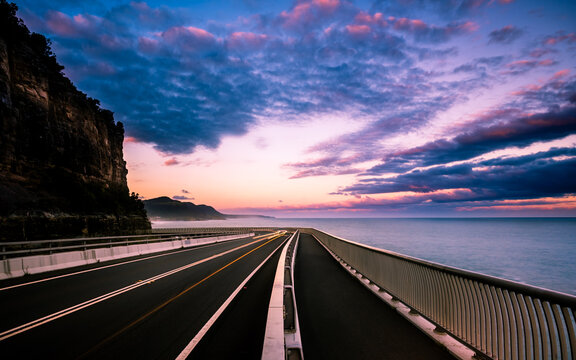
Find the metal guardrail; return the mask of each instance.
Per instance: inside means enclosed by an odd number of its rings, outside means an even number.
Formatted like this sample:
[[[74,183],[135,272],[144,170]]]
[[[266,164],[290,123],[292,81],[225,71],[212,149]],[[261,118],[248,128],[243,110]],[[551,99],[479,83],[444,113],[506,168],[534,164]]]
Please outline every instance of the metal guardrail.
[[[300,333],[300,327],[294,287],[294,277],[295,261],[299,238],[299,231],[297,230],[292,237],[286,254],[286,258],[284,266],[284,335],[287,360],[304,360],[302,344]]]
[[[569,295],[434,263],[348,241],[314,229],[300,229],[315,236],[339,257],[374,283],[438,326],[438,331],[446,331],[475,350],[479,358],[508,359],[576,359],[576,297]]]
[[[267,320],[261,360],[275,360],[279,359],[294,360],[303,360],[302,347],[297,309],[293,289],[293,277],[294,253],[299,234],[297,229],[283,246],[276,269],[268,310]]]
[[[282,229],[291,231],[295,231],[295,228],[275,227],[212,227],[208,228],[155,228],[151,230],[152,234],[161,233],[185,233],[189,232],[194,233],[213,232],[242,233],[256,231],[256,232],[275,231]]]
[[[251,232],[251,228],[191,228],[187,229],[155,229],[151,234],[145,235],[123,236],[93,237],[64,239],[42,240],[15,242],[0,242],[0,259],[4,259],[23,256],[49,254],[66,251],[77,250],[86,250],[92,248],[117,246],[122,245],[144,244],[172,240],[177,240],[183,237],[192,238],[249,233]]]

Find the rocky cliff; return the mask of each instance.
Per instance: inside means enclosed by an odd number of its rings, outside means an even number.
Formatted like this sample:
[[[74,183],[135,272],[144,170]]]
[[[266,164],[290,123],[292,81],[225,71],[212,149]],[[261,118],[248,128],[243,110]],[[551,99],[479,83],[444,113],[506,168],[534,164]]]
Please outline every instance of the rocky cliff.
[[[47,39],[38,34],[31,33],[15,15],[16,7],[1,0],[0,5],[0,241],[95,234],[108,234],[129,232],[151,228],[143,206],[134,194],[130,195],[126,179],[127,171],[122,148],[124,134],[123,123],[115,123],[112,112],[100,108],[98,101],[90,98],[78,90],[62,73],[63,67],[58,64]]]

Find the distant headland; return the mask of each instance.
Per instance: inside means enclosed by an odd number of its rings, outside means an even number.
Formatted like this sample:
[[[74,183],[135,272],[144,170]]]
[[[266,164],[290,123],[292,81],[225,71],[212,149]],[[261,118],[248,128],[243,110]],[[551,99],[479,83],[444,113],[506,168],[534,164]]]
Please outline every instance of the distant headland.
[[[152,219],[188,221],[199,220],[220,220],[244,218],[273,218],[269,216],[255,215],[233,215],[221,213],[211,206],[205,205],[198,205],[191,203],[174,200],[166,196],[160,197],[143,201],[146,210],[148,214]]]

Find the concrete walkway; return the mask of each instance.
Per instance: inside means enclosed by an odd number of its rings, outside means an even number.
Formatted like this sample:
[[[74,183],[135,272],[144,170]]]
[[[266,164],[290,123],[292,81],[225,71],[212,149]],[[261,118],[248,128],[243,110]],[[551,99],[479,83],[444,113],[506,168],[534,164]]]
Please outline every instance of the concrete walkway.
[[[400,360],[413,359],[454,359],[447,351],[439,346],[395,311],[378,298],[344,270],[311,235],[301,234],[295,269],[295,290],[301,328],[304,356],[308,359],[396,359]]]

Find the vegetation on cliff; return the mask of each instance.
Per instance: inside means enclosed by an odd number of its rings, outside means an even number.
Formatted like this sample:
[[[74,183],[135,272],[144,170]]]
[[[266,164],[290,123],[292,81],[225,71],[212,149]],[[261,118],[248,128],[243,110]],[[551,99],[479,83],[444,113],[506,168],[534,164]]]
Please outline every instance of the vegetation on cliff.
[[[58,63],[48,40],[41,34],[31,33],[16,15],[16,5],[0,0],[0,241],[94,234],[117,234],[151,228],[143,204],[134,193],[130,194],[126,179],[127,172],[123,154],[124,127],[121,122],[116,123],[112,112],[101,108],[98,101],[79,91],[63,73],[64,67]]]

